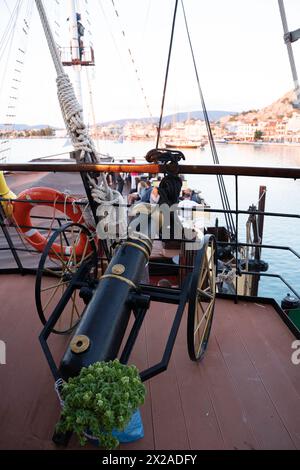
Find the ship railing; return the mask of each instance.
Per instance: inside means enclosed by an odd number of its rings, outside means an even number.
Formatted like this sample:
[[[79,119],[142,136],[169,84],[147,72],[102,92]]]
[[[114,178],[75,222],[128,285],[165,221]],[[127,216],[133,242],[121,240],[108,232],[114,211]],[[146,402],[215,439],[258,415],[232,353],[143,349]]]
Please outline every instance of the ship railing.
[[[201,208],[202,213],[208,212],[215,215],[229,213],[235,216],[236,233],[239,233],[241,216],[250,215],[266,217],[275,217],[299,220],[300,214],[293,213],[273,212],[254,210],[244,210],[240,208],[239,199],[239,179],[244,176],[253,177],[282,178],[292,180],[300,179],[300,168],[248,167],[213,165],[179,165],[179,174],[208,175],[219,175],[230,176],[234,177],[235,209],[229,210],[207,207]],[[23,171],[34,172],[58,172],[69,173],[106,172],[152,174],[165,173],[165,165],[155,164],[117,164],[113,163],[93,164],[58,163],[42,163],[16,164],[0,164],[0,171],[11,172]],[[35,250],[24,248],[15,247],[11,239],[4,217],[0,218],[0,224],[8,245],[7,247],[0,247],[0,251],[10,250],[18,264],[16,269],[0,267],[0,273],[5,274],[16,272],[24,273],[29,272],[34,273],[34,269],[24,267],[18,255],[21,251],[34,252]],[[238,260],[240,247],[278,250],[289,252],[296,257],[300,264],[300,255],[293,247],[284,245],[260,243],[246,243],[237,238],[233,241],[218,241],[218,246],[230,245],[235,253],[236,260]],[[296,298],[300,299],[300,294],[295,287],[285,277],[282,273],[259,272],[248,270],[239,270],[239,275],[274,278],[278,279],[293,293]],[[239,276],[235,276],[235,294],[219,294],[219,296],[233,298],[236,303],[241,296],[238,291]],[[176,266],[180,270],[191,270],[193,265],[184,264]],[[55,217],[58,226],[65,222],[65,218]],[[250,300],[255,300],[256,297],[246,296]],[[36,226],[37,229],[46,229],[42,226]],[[264,298],[260,297],[260,302],[264,302]],[[287,317],[283,317],[284,321],[288,322]],[[149,261],[154,265],[159,263]],[[51,219],[45,216],[45,220]],[[271,301],[267,297],[266,302]],[[0,202],[4,200],[0,197]],[[41,220],[40,216],[36,217]]]

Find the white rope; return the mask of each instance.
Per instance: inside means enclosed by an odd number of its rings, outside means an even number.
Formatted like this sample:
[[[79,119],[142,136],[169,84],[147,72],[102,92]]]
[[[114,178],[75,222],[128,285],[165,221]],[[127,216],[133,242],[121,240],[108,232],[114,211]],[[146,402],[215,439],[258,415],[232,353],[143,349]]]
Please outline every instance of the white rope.
[[[258,200],[256,208],[257,207],[259,206],[259,203],[261,200],[266,194],[266,190],[263,190],[262,194],[261,195]]]
[[[89,155],[92,162],[97,163],[101,161],[100,156],[97,152],[93,141],[89,135],[88,130],[83,121],[82,108],[77,99],[71,82],[67,74],[65,74],[58,50],[49,24],[42,0],[35,0],[49,48],[57,74],[57,87],[58,97],[65,124],[72,141],[74,148],[79,151],[79,161],[83,160],[87,161],[86,156]],[[106,207],[110,206],[110,215],[109,226],[112,222],[112,229],[108,232],[113,233],[117,222],[122,230],[127,221],[126,215],[126,211],[121,209],[124,203],[122,196],[116,191],[111,190],[108,185],[104,174],[100,173],[100,183],[98,186],[94,180],[89,179],[92,186],[92,195],[95,201],[101,205],[105,203]],[[114,208],[113,204],[119,205]]]
[[[64,406],[64,401],[61,396],[60,391],[61,388],[64,383],[63,379],[59,378],[60,379],[57,379],[54,385],[55,391],[58,397],[60,404],[63,409]]]
[[[218,274],[216,281],[217,283],[224,282],[231,283],[235,280],[236,276],[236,271],[237,270],[233,269],[228,272],[227,273],[225,268],[223,271],[223,272]]]
[[[79,202],[79,203],[84,204],[83,208],[81,208],[82,213],[82,217],[85,224],[88,228],[96,228],[95,222],[91,208],[87,198],[85,197],[76,200],[75,204]]]
[[[108,191],[104,192],[104,188],[99,187],[89,176],[89,180],[92,187],[92,194],[93,198],[99,205],[97,211],[97,215],[100,219],[97,226],[97,234],[100,239],[103,238],[113,239],[118,238],[122,239],[127,237],[127,207],[122,196],[119,192],[108,187]],[[109,200],[105,200],[106,196],[108,196]]]
[[[65,122],[67,128],[72,141],[73,145],[76,150],[80,150],[79,160],[84,160],[86,152],[95,156],[95,162],[99,162],[100,160],[93,142],[88,133],[88,130],[83,121],[82,108],[77,99],[71,82],[67,74],[64,73],[57,76],[56,82],[57,82],[58,97],[61,109]]]

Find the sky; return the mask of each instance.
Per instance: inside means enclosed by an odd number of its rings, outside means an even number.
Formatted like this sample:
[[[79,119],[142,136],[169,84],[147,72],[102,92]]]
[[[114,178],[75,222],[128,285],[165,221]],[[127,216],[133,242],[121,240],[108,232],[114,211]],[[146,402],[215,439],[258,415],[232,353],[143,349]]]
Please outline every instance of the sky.
[[[273,102],[293,87],[286,48],[283,42],[283,33],[277,0],[184,0],[185,8],[201,84],[208,109],[214,110],[239,111],[260,108]],[[114,119],[150,117],[145,102],[145,95],[153,116],[159,116],[175,0],[113,0],[119,16],[115,14],[112,0],[78,0],[76,9],[82,14],[82,22],[86,28],[84,38],[87,43],[92,38],[95,52],[96,67],[89,69],[90,90],[87,85],[87,70],[82,70],[85,120],[91,122],[90,91],[91,89],[96,123]],[[24,67],[21,76],[16,122],[30,124],[45,123],[59,127],[63,123],[56,95],[55,72],[35,5],[33,5],[31,25]],[[165,106],[165,114],[202,109],[201,105],[183,18],[181,3],[179,0]],[[5,122],[6,104],[14,68],[18,43],[22,38],[19,25],[9,56],[0,58],[0,122]],[[57,40],[61,46],[69,46],[68,32],[69,0],[44,0],[45,6],[53,29],[60,32]],[[290,30],[300,28],[300,0],[284,0]],[[17,0],[0,0],[0,39],[3,34]],[[293,46],[296,61],[300,74],[300,41]],[[22,0],[21,21],[28,6],[34,0]],[[128,49],[129,47],[136,66],[131,64]],[[67,73],[72,77],[72,68],[66,68]],[[87,25],[87,11],[92,25]]]

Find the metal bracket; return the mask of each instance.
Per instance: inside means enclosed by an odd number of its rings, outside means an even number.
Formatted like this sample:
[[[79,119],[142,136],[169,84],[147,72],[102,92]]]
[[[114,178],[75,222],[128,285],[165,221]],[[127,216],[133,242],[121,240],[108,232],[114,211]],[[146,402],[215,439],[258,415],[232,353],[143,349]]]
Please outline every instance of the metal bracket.
[[[296,42],[299,38],[300,40],[300,27],[299,29],[289,32],[285,33],[284,36],[284,40],[285,44],[290,43]]]

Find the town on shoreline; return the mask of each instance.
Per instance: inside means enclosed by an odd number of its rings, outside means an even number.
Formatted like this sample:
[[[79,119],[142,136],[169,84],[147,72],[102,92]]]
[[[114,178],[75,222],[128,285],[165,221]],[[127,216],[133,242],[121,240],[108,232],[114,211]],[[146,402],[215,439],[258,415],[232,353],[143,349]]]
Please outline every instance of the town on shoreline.
[[[231,113],[211,121],[210,126],[216,143],[252,143],[257,145],[264,144],[300,144],[300,108],[295,105],[295,93],[291,91],[270,105],[259,110],[251,110],[240,113]],[[126,141],[155,140],[157,135],[157,119],[136,119],[113,121],[103,124],[96,124],[90,127],[90,134],[95,138],[116,141],[120,143]],[[194,144],[203,147],[207,142],[207,125],[203,119],[193,117],[183,120],[178,120],[174,119],[163,124],[160,132],[161,144],[168,146],[168,143],[180,146],[180,144]],[[48,126],[26,127],[7,125],[0,125],[0,139],[15,138],[67,137],[66,129],[58,129]]]

